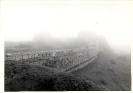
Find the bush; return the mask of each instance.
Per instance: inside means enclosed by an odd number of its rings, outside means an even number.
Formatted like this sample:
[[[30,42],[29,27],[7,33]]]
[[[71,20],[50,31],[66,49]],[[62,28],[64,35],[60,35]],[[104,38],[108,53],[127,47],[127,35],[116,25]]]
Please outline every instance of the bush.
[[[56,69],[49,68],[44,66],[34,65],[29,63],[19,62],[7,62],[9,63],[5,63],[5,91],[79,91],[96,90],[101,90],[98,88],[91,84],[86,82],[85,80],[78,77],[76,77],[71,74],[61,72]]]

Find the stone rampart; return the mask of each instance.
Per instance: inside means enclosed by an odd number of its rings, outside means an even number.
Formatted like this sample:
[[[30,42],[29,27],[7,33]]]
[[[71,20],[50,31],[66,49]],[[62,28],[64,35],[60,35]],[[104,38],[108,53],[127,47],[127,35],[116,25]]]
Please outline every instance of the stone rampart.
[[[96,46],[86,46],[79,49],[70,50],[72,49],[65,50],[61,50],[49,51],[43,51],[33,52],[19,53],[15,53],[9,56],[6,56],[5,54],[5,60],[13,60],[20,61],[18,60],[30,61],[31,63],[33,62],[40,63],[38,62],[43,61],[43,62],[42,66],[43,65],[50,67],[60,69],[58,70],[69,72],[77,70],[83,67],[94,60],[96,57],[98,53],[98,47]]]

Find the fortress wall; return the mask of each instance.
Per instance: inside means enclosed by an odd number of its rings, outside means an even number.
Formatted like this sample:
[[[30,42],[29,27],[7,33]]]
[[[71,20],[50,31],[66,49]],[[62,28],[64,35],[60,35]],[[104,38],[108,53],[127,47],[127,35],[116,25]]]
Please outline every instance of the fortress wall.
[[[62,50],[48,51],[41,51],[35,52],[19,53],[15,53],[13,54],[9,57],[5,57],[5,60],[23,60],[27,61],[34,62],[44,61],[43,65],[54,68],[56,68],[62,71],[67,71],[69,72],[74,71],[83,67],[94,60],[96,57],[98,53],[98,49],[97,46],[93,47],[87,46],[88,47],[83,47],[79,49],[72,50],[70,49],[66,50]]]
[[[86,61],[85,61],[80,64],[79,64],[68,70],[65,71],[68,72],[72,72],[78,70],[82,68],[93,61],[97,56],[95,56],[91,58]]]

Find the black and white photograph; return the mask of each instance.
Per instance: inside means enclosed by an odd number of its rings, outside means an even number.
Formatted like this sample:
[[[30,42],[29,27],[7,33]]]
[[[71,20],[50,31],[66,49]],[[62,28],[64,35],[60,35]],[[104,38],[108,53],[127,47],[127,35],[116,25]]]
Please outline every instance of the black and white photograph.
[[[4,47],[3,52],[3,72],[4,76],[3,80],[4,92],[27,92],[25,91],[34,92],[39,91],[43,92],[50,91],[56,92],[71,91],[132,91],[131,56],[131,40],[133,28],[133,1],[131,0],[89,0],[47,0],[2,0],[1,3],[1,31],[0,31],[3,35],[3,43]]]

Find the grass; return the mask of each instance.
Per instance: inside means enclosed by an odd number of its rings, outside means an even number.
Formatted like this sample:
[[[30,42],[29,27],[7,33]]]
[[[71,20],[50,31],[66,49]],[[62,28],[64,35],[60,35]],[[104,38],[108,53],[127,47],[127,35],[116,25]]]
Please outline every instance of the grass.
[[[123,91],[127,90],[125,91],[130,91],[131,89],[131,64],[130,57],[129,55],[124,57],[123,59],[123,56],[125,55],[119,56],[115,55],[114,53],[108,52],[99,52],[98,56],[97,57],[94,61],[83,68],[79,70],[73,72],[71,73],[75,75],[75,76],[83,78],[87,81],[87,80],[92,81],[98,86],[100,87],[104,87],[108,90],[117,91],[123,90]],[[118,87],[115,86],[117,85]]]
[[[117,91],[121,89],[121,90],[131,90],[131,62],[130,55],[125,55],[127,56],[121,55],[118,56],[112,53],[106,52],[99,52],[98,56],[97,57],[94,61],[83,68],[79,70],[75,71],[71,73],[65,73],[53,68],[50,68],[43,65],[39,65],[31,63],[20,61],[19,62],[15,61],[6,61],[5,64],[5,91],[93,91],[106,90],[110,90],[114,91],[117,90]],[[117,88],[113,83],[115,83],[120,89]],[[112,78],[110,79],[109,76],[107,75],[107,71],[110,76]],[[106,69],[106,64],[108,61],[107,67]],[[113,82],[112,83],[111,79],[115,81]],[[44,63],[40,61],[40,64]]]
[[[50,68],[43,66],[41,66],[25,62],[10,61],[6,61],[8,62],[5,62],[5,91],[88,91],[93,90],[91,91],[101,90],[101,89],[97,87],[90,82],[90,83],[87,82],[83,79],[79,77],[77,77],[69,73],[65,73],[61,72],[56,69]]]
[[[127,90],[131,90],[131,61],[129,60],[131,60],[129,56],[130,55],[126,56],[128,55],[120,55],[118,56],[114,59],[113,60],[114,64],[112,64],[112,60],[109,62],[108,67],[109,68],[108,71],[111,77],[122,90],[126,91]]]

